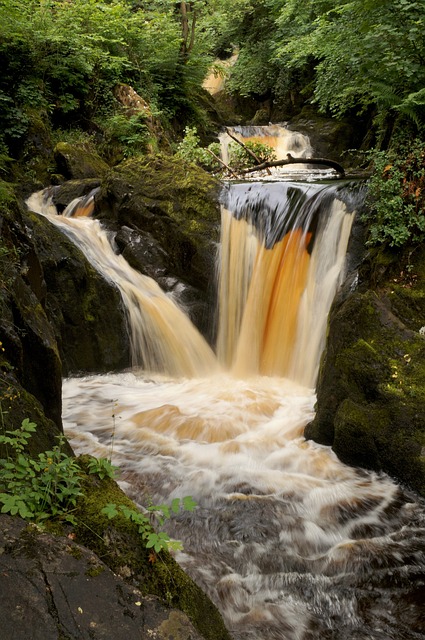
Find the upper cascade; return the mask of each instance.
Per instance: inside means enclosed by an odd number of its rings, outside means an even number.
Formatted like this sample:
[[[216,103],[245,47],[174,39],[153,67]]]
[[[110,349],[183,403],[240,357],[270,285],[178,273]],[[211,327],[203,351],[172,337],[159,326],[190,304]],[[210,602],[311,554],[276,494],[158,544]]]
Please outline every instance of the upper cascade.
[[[224,163],[229,161],[229,144],[232,143],[232,139],[228,132],[245,144],[247,142],[259,142],[272,148],[274,151],[277,160],[285,159],[288,153],[295,157],[304,158],[311,156],[313,152],[308,136],[296,131],[292,131],[282,124],[270,124],[266,126],[239,126],[229,127],[228,130],[222,132],[219,137],[221,144],[221,152]]]

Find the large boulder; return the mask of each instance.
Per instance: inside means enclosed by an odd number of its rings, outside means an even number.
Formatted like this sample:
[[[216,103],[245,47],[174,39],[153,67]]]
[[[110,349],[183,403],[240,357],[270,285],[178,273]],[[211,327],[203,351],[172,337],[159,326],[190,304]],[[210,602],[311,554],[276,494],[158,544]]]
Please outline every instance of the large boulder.
[[[90,265],[82,252],[45,218],[29,212],[27,215],[33,231],[34,244],[42,267],[46,290],[44,305],[54,331],[62,361],[62,374],[66,376],[72,373],[109,371],[124,368],[130,364],[129,341],[125,314],[120,293],[116,287],[106,280]]]
[[[0,514],[0,582],[2,594],[0,605],[0,615],[2,622],[2,640],[12,640],[16,638],[31,638],[35,640],[56,640],[60,638],[76,638],[87,640],[125,640],[129,638],[155,638],[159,640],[200,640],[205,639],[230,640],[219,615],[210,613],[209,621],[215,632],[203,634],[196,629],[188,614],[170,606],[156,596],[143,594],[140,589],[117,575],[89,549],[73,541],[73,534],[66,536],[53,535],[16,517]],[[211,612],[216,611],[211,604]]]
[[[331,310],[327,346],[322,362],[317,391],[317,412],[314,420],[306,427],[305,436],[324,444],[331,445],[341,460],[349,464],[386,472],[425,495],[425,249],[419,248],[411,255],[411,271],[401,272],[385,266],[382,253],[375,256],[368,274],[360,275],[360,285],[348,295],[341,295]],[[379,282],[370,287],[379,272]],[[399,255],[394,265],[401,264]]]
[[[87,147],[83,144],[73,144],[65,142],[59,142],[54,149],[54,155],[59,173],[63,175],[65,179],[84,179],[97,178],[105,174],[108,170],[108,165],[101,159],[99,155]]]

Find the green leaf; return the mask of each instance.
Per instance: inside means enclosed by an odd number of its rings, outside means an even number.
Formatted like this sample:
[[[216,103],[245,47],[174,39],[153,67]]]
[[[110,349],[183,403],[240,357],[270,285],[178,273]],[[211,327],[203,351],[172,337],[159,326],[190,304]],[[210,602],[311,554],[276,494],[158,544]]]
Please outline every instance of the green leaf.
[[[105,515],[110,519],[116,517],[119,513],[114,503],[108,503],[103,509],[102,507],[101,513]]]
[[[174,498],[171,504],[171,509],[175,514],[179,513],[180,509],[180,498]]]
[[[183,508],[188,511],[193,511],[197,505],[197,503],[193,500],[192,496],[187,496],[183,498]]]

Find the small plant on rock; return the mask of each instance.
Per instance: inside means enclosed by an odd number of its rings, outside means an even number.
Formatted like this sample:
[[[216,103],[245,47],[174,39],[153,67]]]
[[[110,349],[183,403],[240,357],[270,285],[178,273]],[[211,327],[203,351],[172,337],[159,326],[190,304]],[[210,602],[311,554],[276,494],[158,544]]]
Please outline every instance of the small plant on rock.
[[[57,519],[74,524],[78,524],[74,515],[78,499],[83,496],[83,481],[84,471],[77,458],[68,455],[63,449],[65,439],[63,435],[58,436],[58,444],[48,451],[42,452],[33,457],[27,452],[29,441],[36,429],[36,424],[25,418],[19,428],[14,430],[6,430],[3,423],[3,431],[0,435],[0,445],[7,456],[0,459],[0,497],[1,513],[19,516],[26,520],[42,525],[48,520]],[[182,549],[181,543],[170,538],[167,533],[154,530],[153,524],[161,525],[173,514],[179,513],[180,509],[193,510],[196,505],[191,497],[175,498],[170,505],[150,505],[143,513],[126,505],[107,504],[100,512],[111,519],[121,514],[126,519],[136,524],[144,544],[148,548],[158,552],[164,549]],[[116,469],[108,459],[91,458],[85,465],[86,472],[102,479],[115,477]],[[0,405],[0,418],[3,414]]]
[[[152,526],[151,515],[155,513],[157,516],[158,525],[162,526],[166,519],[170,518],[172,513],[178,514],[182,508],[187,511],[193,511],[196,505],[191,496],[188,496],[182,499],[177,498],[172,501],[171,506],[165,504],[149,506],[144,513],[129,508],[125,505],[118,505],[110,503],[101,510],[110,520],[121,514],[128,520],[134,522],[138,527],[138,531],[145,543],[146,548],[151,548],[157,553],[163,549],[170,550],[170,549],[177,550],[183,549],[180,541],[171,539],[167,533],[163,532],[157,533]]]
[[[75,458],[69,456],[62,451],[64,436],[59,436],[58,443],[52,450],[39,453],[36,457],[32,457],[25,452],[29,440],[36,429],[36,424],[25,418],[20,428],[6,431],[0,437],[0,442],[8,452],[7,458],[0,458],[0,503],[2,504],[1,513],[19,514],[22,518],[40,523],[49,518],[58,517],[73,522],[72,510],[76,505],[77,498],[81,495],[81,470]]]

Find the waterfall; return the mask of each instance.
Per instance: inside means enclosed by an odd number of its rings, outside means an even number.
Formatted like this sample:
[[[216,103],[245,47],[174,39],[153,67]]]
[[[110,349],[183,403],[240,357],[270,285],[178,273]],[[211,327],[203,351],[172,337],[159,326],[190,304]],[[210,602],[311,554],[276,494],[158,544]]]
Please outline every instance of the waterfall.
[[[221,367],[240,378],[259,374],[287,377],[306,386],[314,387],[324,342],[327,314],[343,273],[344,260],[354,213],[348,213],[345,203],[337,197],[335,185],[324,185],[281,182],[272,184],[246,183],[228,185],[223,194],[221,237],[218,268],[219,286],[217,356]],[[194,377],[213,373],[218,365],[214,354],[183,311],[165,294],[154,280],[135,271],[122,256],[115,253],[113,238],[101,226],[100,222],[89,218],[93,210],[94,193],[73,200],[59,217],[46,194],[36,194],[27,202],[30,209],[46,216],[81,249],[94,268],[119,289],[127,315],[130,336],[132,363],[150,373]]]
[[[219,320],[218,355],[220,360],[241,377],[254,374],[286,376],[307,386],[314,387],[324,341],[328,312],[343,273],[344,260],[354,213],[349,213],[343,201],[337,198],[335,186],[282,182],[273,184],[251,183],[229,185],[225,193],[222,211],[222,231],[219,276]]]
[[[92,195],[81,199],[73,200],[59,217],[47,194],[38,193],[33,195],[27,202],[30,209],[49,218],[66,236],[80,248],[94,268],[119,289],[127,316],[130,338],[132,366],[138,366],[150,372],[159,372],[174,376],[202,376],[215,370],[215,357],[207,343],[192,324],[186,314],[167,296],[153,279],[143,275],[131,268],[123,257],[115,253],[113,246],[113,239],[101,226],[100,222],[86,217],[92,210]]]
[[[217,359],[185,315],[150,279],[135,273],[113,249],[110,240],[97,221],[84,217],[70,218],[44,213],[85,252],[92,265],[118,286],[126,303],[138,368],[122,373],[71,378],[63,382],[63,424],[75,452],[108,457],[120,468],[122,488],[139,504],[158,504],[191,494],[198,505],[194,512],[177,514],[166,525],[167,533],[183,542],[184,551],[176,552],[175,558],[217,605],[234,640],[394,640],[423,638],[423,597],[425,510],[423,502],[387,477],[343,465],[329,448],[305,441],[302,431],[314,415],[314,386],[325,335],[328,310],[342,277],[347,244],[356,201],[348,197],[344,185],[251,182],[229,185],[222,194],[222,239],[219,254],[219,323]],[[37,196],[28,205],[39,213],[45,209]]]
[[[276,156],[277,160],[286,158],[287,154],[291,153],[294,157],[298,157],[302,158],[312,156],[313,152],[308,136],[296,131],[292,131],[282,125],[276,124],[272,124],[268,126],[236,126],[231,128],[232,134],[244,143],[248,142],[259,142],[272,148]],[[219,136],[221,147],[222,160],[229,165],[229,144],[238,144],[231,141],[232,139],[225,130]],[[304,178],[307,177],[304,168],[303,174]],[[282,177],[282,168],[279,172],[279,176]]]

